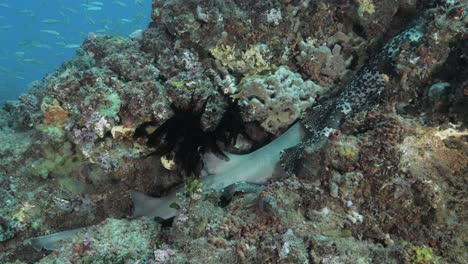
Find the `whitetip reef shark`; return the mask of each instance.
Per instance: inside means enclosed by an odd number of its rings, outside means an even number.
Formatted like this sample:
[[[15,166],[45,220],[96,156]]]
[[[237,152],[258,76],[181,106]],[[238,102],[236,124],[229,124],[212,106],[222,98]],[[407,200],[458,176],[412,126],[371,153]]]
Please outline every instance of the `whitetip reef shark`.
[[[209,174],[199,179],[203,184],[203,191],[213,190],[221,191],[225,188],[234,184],[243,182],[261,184],[266,182],[273,177],[280,161],[287,174],[295,174],[299,162],[303,157],[306,148],[317,149],[325,142],[331,132],[339,128],[345,119],[356,113],[376,107],[379,103],[380,94],[395,76],[395,62],[404,45],[409,44],[413,46],[420,45],[437,33],[441,35],[448,32],[449,28],[432,26],[432,31],[428,30],[428,24],[435,23],[434,16],[422,16],[406,30],[395,36],[357,72],[355,76],[337,95],[322,102],[307,111],[297,123],[279,137],[267,145],[249,154],[243,155],[226,154],[230,160],[225,161],[208,154],[205,158],[205,166]],[[165,219],[171,218],[177,214],[177,210],[170,207],[172,203],[177,202],[176,194],[183,189],[179,189],[164,197],[153,198],[132,190],[131,194],[134,204],[134,217],[144,216]],[[53,250],[58,242],[76,234],[81,229],[76,229],[30,239],[31,245],[38,250]],[[442,48],[459,34],[452,33],[446,38],[435,43]],[[466,25],[463,19],[458,19],[457,28],[449,30],[462,32]],[[441,65],[443,60],[432,66],[429,70],[434,71],[436,64]],[[302,124],[306,128],[307,134],[302,128]],[[439,17],[448,18],[444,15]],[[455,6],[450,9],[459,7]]]
[[[305,137],[305,132],[300,122],[297,122],[280,136],[268,144],[253,152],[248,154],[240,155],[225,153],[228,158],[227,160],[219,159],[213,154],[206,154],[204,157],[204,165],[205,175],[200,178],[200,182],[204,184],[202,188],[203,192],[212,191],[221,192],[227,187],[239,183],[264,184],[274,176],[281,167],[277,166],[279,163],[282,151],[298,144]],[[177,193],[184,192],[184,187],[180,187],[166,196],[158,198],[148,196],[140,192],[134,191],[130,192],[134,206],[133,217],[144,217],[157,218],[165,220],[173,217],[177,215],[177,210],[171,207],[172,203],[177,203]],[[32,238],[28,241],[37,250],[54,250],[59,242],[74,236],[83,228],[78,228],[49,235]]]
[[[204,158],[204,169],[207,175],[200,178],[200,182],[203,183],[202,191],[211,191],[221,192],[227,187],[239,183],[263,184],[273,177],[279,168],[278,164],[283,150],[297,145],[303,139],[305,132],[298,121],[292,127],[270,143],[251,153],[243,155],[224,153],[229,158],[226,160],[220,159],[209,152]],[[161,198],[150,197],[142,193],[135,191],[131,191],[132,199],[134,203],[134,210],[133,217],[139,217],[144,216],[153,218],[168,219],[175,216],[178,211],[170,206],[177,201],[176,194],[184,191],[182,187]]]

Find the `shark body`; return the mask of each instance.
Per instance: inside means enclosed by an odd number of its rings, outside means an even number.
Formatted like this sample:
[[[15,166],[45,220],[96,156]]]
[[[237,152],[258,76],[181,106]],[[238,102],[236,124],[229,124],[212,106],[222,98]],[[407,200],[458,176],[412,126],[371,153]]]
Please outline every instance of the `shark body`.
[[[218,158],[212,154],[205,155],[204,160],[206,174],[199,179],[203,184],[203,191],[222,191],[227,187],[237,183],[245,183],[263,184],[273,177],[280,166],[277,166],[280,160],[281,152],[285,149],[293,147],[301,141],[305,134],[301,124],[298,122],[280,136],[265,146],[251,153],[243,155],[238,155],[226,153],[228,160],[223,160]],[[171,204],[178,201],[177,196],[177,192],[183,192],[183,187],[180,187],[166,196],[159,198],[151,197],[137,191],[131,191],[131,195],[134,205],[133,217],[148,217],[153,218],[168,219],[177,215],[177,209],[171,208]],[[58,242],[69,238],[75,235],[82,229],[80,228],[30,239],[31,245],[37,250],[54,250]]]
[[[206,173],[200,180],[203,184],[203,191],[212,191],[221,192],[227,187],[237,183],[244,183],[263,184],[273,177],[277,171],[282,151],[298,144],[303,138],[305,133],[301,124],[297,122],[282,135],[263,147],[251,153],[243,155],[238,155],[226,153],[228,160],[223,160],[218,158],[212,154],[205,155],[204,161]],[[136,191],[132,191],[131,194],[134,205],[134,210],[133,217],[139,217],[144,216],[154,218],[168,219],[177,215],[177,210],[169,206],[177,201],[176,193],[183,192],[183,186],[168,195],[160,198],[151,197]]]

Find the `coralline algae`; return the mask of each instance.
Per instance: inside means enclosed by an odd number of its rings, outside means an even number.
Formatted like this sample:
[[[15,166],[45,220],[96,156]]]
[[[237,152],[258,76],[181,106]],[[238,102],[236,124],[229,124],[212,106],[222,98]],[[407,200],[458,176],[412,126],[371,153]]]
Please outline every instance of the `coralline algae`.
[[[213,1],[153,0],[149,27],[132,35],[130,39],[90,33],[76,56],[36,84],[16,102],[7,102],[0,110],[0,196],[1,262],[125,263],[129,261],[149,263],[419,263],[429,262],[466,263],[466,225],[467,155],[466,126],[467,82],[467,1],[311,1]],[[166,206],[173,218],[160,223],[148,218],[132,219],[133,206],[140,215],[154,217],[159,205],[140,209],[131,199],[137,192],[169,200]],[[203,167],[190,158],[201,156],[206,160],[204,170],[213,173],[210,177],[194,180],[181,171],[181,163]],[[278,145],[290,132],[286,129],[298,120],[306,127],[307,135]],[[223,187],[239,181],[265,184],[260,188],[230,186],[223,197]],[[52,253],[37,252],[26,242],[30,238],[37,248],[55,249]],[[192,130],[174,134],[185,138],[173,138],[166,131],[178,132],[190,125]],[[283,148],[281,161],[286,174],[274,167]],[[217,149],[225,155],[213,159],[208,149]],[[85,226],[89,228],[54,235],[50,234]],[[150,142],[164,129],[160,142]],[[171,167],[161,165],[161,160],[171,162]],[[237,154],[227,154],[227,150],[236,150]]]

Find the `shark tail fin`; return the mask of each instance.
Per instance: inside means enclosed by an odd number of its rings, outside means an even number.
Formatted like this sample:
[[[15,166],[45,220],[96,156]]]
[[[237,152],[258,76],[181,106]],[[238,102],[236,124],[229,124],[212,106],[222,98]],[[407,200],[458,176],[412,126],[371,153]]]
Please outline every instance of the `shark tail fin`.
[[[38,251],[45,250],[54,250],[56,247],[58,242],[65,240],[72,237],[78,233],[83,228],[76,228],[78,229],[69,230],[56,233],[44,236],[36,237],[29,239],[29,242],[32,247]]]
[[[133,191],[130,191],[131,198],[133,202],[133,213],[132,217],[135,218],[144,216],[148,216],[149,212],[150,212],[151,208],[155,208],[160,202],[161,204],[161,198],[159,198],[151,197],[141,192],[132,190]]]

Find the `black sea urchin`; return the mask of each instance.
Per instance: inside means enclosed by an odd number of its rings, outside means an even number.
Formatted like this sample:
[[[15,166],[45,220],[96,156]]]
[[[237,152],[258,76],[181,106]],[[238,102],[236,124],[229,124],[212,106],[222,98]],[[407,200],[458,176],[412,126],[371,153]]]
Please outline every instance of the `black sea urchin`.
[[[186,109],[177,108],[173,103],[171,106],[174,112],[174,116],[168,120],[162,125],[152,134],[148,136],[148,146],[154,147],[156,151],[150,155],[165,155],[174,161],[177,165],[178,171],[186,176],[199,176],[203,167],[201,160],[203,154],[209,151],[222,158],[228,159],[223,153],[217,143],[231,144],[242,130],[244,126],[234,107],[235,104],[230,104],[218,126],[214,131],[207,131],[202,128],[201,121],[207,105],[211,97],[203,98],[202,107],[195,107],[201,101],[195,101],[195,97],[192,95],[190,106]]]

